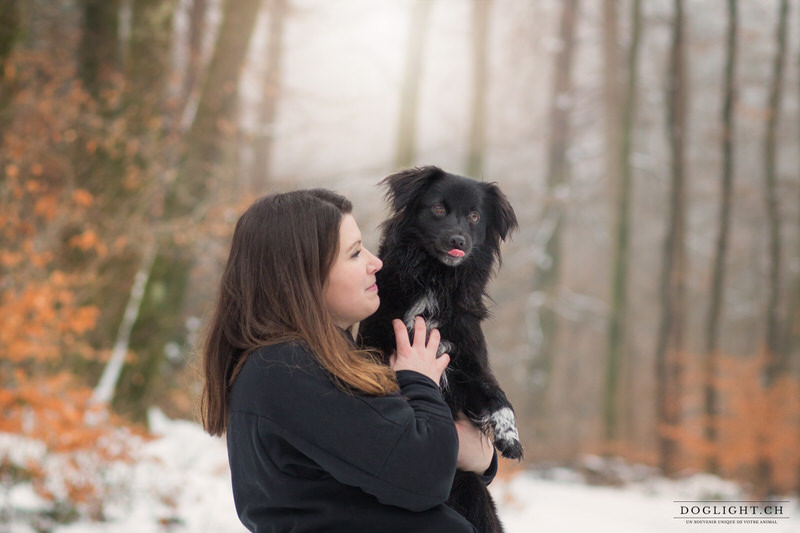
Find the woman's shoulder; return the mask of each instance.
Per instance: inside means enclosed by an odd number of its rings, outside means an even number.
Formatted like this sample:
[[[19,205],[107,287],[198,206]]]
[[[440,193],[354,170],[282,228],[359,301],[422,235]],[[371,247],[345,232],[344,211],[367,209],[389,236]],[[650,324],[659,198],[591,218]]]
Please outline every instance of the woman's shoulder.
[[[265,397],[280,396],[302,383],[323,383],[327,381],[327,377],[311,351],[300,341],[289,341],[264,346],[251,353],[233,383],[231,394],[231,408],[249,410],[262,403]]]
[[[257,355],[263,359],[282,359],[294,357],[300,354],[311,354],[306,344],[298,339],[291,339],[285,341],[272,343],[264,345],[254,350],[250,357]]]
[[[263,346],[255,350],[249,357],[242,370],[257,373],[275,368],[297,369],[307,371],[312,371],[319,367],[316,358],[306,344],[299,340],[291,340]]]

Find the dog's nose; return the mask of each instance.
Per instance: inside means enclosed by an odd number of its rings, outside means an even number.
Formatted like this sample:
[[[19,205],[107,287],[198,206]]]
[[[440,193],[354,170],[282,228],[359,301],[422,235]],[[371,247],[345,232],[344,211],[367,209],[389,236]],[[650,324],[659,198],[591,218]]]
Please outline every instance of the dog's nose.
[[[451,245],[456,248],[463,249],[466,245],[466,240],[463,236],[459,235],[455,235],[451,237],[450,242]]]

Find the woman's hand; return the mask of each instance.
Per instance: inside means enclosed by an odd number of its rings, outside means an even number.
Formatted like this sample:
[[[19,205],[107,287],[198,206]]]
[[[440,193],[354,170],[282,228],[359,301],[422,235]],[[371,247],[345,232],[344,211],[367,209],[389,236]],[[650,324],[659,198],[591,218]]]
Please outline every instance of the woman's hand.
[[[494,448],[488,437],[482,432],[469,420],[465,418],[460,412],[455,421],[459,442],[459,449],[457,461],[457,467],[459,470],[484,474],[490,465],[494,454]]]
[[[396,339],[397,350],[390,358],[390,365],[393,370],[412,370],[427,376],[438,384],[442,374],[449,363],[450,359],[448,354],[443,354],[437,358],[436,356],[440,340],[440,334],[437,329],[433,329],[426,344],[426,327],[424,319],[418,316],[415,320],[414,327],[414,337],[413,344],[411,344],[408,332],[402,321],[398,319],[392,321]]]

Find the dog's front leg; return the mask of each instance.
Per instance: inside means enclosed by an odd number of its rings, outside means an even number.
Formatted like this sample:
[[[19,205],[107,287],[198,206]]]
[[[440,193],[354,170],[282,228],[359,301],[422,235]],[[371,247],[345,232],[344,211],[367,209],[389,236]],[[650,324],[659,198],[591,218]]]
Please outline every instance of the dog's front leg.
[[[502,389],[496,383],[481,383],[481,390],[485,403],[476,421],[481,427],[488,429],[492,436],[494,445],[505,458],[520,460],[523,456],[523,448],[521,444],[515,414],[513,408]]]
[[[504,457],[519,460],[523,458],[523,448],[521,444],[514,411],[510,404],[506,403],[505,405],[491,411],[489,415],[489,425],[491,426],[494,436],[494,444]]]

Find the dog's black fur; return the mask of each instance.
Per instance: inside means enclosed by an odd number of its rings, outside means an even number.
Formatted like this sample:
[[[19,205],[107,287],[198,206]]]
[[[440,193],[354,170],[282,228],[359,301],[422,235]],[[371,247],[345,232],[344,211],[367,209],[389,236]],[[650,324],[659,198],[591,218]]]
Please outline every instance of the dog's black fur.
[[[380,183],[388,187],[387,199],[391,202],[391,216],[382,224],[382,237],[378,253],[385,266],[376,274],[381,303],[377,312],[360,324],[359,335],[362,345],[378,348],[387,357],[396,348],[391,319],[402,318],[411,333],[415,316],[423,316],[429,329],[435,327],[441,332],[440,352],[447,352],[451,359],[442,381],[443,394],[454,415],[462,412],[492,437],[497,448],[506,458],[520,459],[523,452],[519,439],[512,408],[489,367],[486,342],[480,324],[489,314],[485,303],[486,287],[496,262],[500,264],[500,243],[518,226],[515,214],[507,199],[495,184],[481,182],[447,173],[437,167],[429,166],[402,171],[386,178]],[[474,524],[481,533],[497,533],[503,531],[491,497],[478,475],[458,471],[448,503]]]

